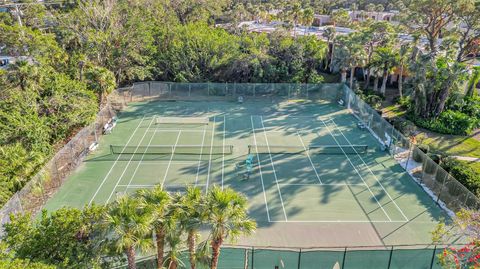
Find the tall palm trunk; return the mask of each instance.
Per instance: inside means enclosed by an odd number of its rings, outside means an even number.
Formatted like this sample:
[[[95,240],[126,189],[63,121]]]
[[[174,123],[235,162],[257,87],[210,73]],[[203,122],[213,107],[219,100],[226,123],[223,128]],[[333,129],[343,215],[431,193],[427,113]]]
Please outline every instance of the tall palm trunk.
[[[368,90],[371,78],[371,70],[369,69],[367,69],[367,77],[364,85],[364,89],[367,90]]]
[[[374,92],[378,92],[378,82],[379,78],[377,77],[375,77],[374,82],[374,89],[373,87]]]
[[[400,71],[398,81],[398,86],[399,96],[402,97],[403,97],[403,74],[404,68],[403,63],[400,67]]]
[[[135,250],[133,246],[129,246],[131,247],[127,247],[125,251],[126,253],[127,258],[128,266],[129,269],[136,269],[135,252]]]
[[[388,73],[386,69],[383,74],[383,78],[381,88],[380,90],[381,94],[385,95],[386,91],[386,86],[388,78]]]
[[[341,72],[342,78],[341,82],[343,83],[347,82],[347,70],[343,69],[342,70]]]
[[[211,269],[217,269],[219,256],[220,254],[220,248],[223,242],[223,240],[222,238],[219,238],[212,240],[211,246],[212,248],[212,254],[211,265]]]
[[[165,231],[164,227],[157,227],[155,236],[156,236],[157,257],[157,269],[159,269],[163,268],[164,256],[165,235],[166,234]]]
[[[191,269],[195,269],[196,267],[196,253],[195,249],[196,239],[196,231],[194,230],[190,230],[188,233],[188,238],[187,240],[189,252],[189,257],[191,268]]]
[[[331,54],[329,68],[330,68],[330,72],[333,72],[333,67],[334,69],[333,63],[335,50],[335,46],[333,42],[332,44]],[[334,42],[336,41],[332,41]]]
[[[350,89],[353,89],[353,80],[355,71],[355,67],[352,67],[350,71],[350,79],[349,83]]]

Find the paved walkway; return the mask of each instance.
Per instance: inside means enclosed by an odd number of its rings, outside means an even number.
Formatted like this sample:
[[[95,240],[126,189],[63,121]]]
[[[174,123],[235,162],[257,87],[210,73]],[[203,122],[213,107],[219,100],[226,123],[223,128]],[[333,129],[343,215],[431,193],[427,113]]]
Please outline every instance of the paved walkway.
[[[458,156],[450,156],[452,157],[459,160],[465,161],[476,162],[480,162],[480,158],[476,157],[459,156]]]

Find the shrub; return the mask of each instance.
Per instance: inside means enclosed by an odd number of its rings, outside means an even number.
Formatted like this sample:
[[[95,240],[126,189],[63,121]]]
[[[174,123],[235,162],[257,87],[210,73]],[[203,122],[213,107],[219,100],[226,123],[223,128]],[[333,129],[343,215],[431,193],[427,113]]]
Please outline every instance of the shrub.
[[[480,173],[476,172],[474,169],[467,165],[467,163],[457,160],[453,158],[446,158],[441,165],[444,169],[448,172],[463,185],[472,192],[479,196],[480,192]],[[453,192],[455,188],[452,188]]]
[[[422,127],[436,132],[445,134],[466,135],[470,134],[474,129],[478,126],[479,120],[464,113],[457,111],[447,110],[442,112],[438,118],[434,119],[424,119],[411,115],[408,117],[418,125]]]
[[[408,96],[402,96],[404,97],[395,98],[394,102],[395,102],[403,108],[408,111],[410,111],[412,107],[412,102],[410,97]]]

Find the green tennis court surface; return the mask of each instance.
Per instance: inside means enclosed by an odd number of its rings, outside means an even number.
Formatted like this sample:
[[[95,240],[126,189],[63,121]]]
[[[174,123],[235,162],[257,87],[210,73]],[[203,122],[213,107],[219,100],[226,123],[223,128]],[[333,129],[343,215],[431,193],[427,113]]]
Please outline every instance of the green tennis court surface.
[[[262,246],[301,247],[365,246],[413,244],[427,244],[431,242],[431,231],[439,221],[448,217],[391,157],[380,149],[380,144],[367,130],[358,128],[356,118],[338,104],[315,102],[290,102],[248,101],[243,104],[228,102],[162,102],[134,103],[119,115],[119,121],[112,133],[103,137],[98,148],[64,184],[58,192],[46,205],[46,209],[56,209],[62,206],[81,206],[93,202],[101,204],[113,201],[118,194],[162,184],[166,190],[181,191],[188,185],[197,185],[205,190],[214,185],[230,187],[248,196],[250,214],[258,223],[259,228],[255,235],[240,240],[239,244]],[[245,175],[249,169],[245,163],[249,157],[253,160],[249,177]]]

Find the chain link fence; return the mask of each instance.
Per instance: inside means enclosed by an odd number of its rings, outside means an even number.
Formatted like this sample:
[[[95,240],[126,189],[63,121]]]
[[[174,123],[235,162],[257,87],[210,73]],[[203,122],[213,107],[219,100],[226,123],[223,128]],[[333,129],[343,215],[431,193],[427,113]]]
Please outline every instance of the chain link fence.
[[[82,161],[92,148],[102,133],[104,126],[116,113],[110,102],[108,102],[98,113],[94,122],[80,130],[77,134],[54,155],[35,176],[33,176],[23,188],[12,196],[10,200],[0,209],[0,220],[2,225],[10,220],[10,214],[25,213],[32,213],[32,215],[36,215],[49,198],[53,196],[57,189],[62,185],[65,180],[76,168]]]
[[[441,206],[453,212],[455,212],[462,208],[467,208],[476,210],[480,209],[480,202],[478,197],[470,191],[447,172],[437,163],[433,160],[383,118],[372,108],[362,100],[348,87],[343,86],[344,97],[347,106],[358,119],[365,124],[370,132],[387,148],[390,154],[435,201]]]
[[[362,269],[366,268],[375,269],[439,269],[443,268],[439,264],[439,257],[447,246],[427,245],[407,245],[403,246],[380,246],[358,247],[316,248],[288,248],[266,247],[228,246],[222,247],[220,255],[218,269],[316,269],[320,268],[325,269],[333,269],[336,263],[343,269]],[[152,269],[156,268],[156,256],[147,256],[137,260],[137,269]],[[181,268],[190,268],[188,254],[185,250],[180,256]],[[126,264],[113,268],[127,268]],[[209,268],[204,265],[198,265],[197,268]]]
[[[151,99],[192,100],[204,100],[208,101],[215,100],[235,100],[240,96],[249,99],[257,98],[288,99],[318,99],[331,100],[336,99],[339,87],[339,84],[306,84],[284,83],[183,83],[163,82],[152,81],[146,82],[134,83],[131,88],[125,88],[118,91],[117,101],[123,104],[131,102],[146,101]]]

